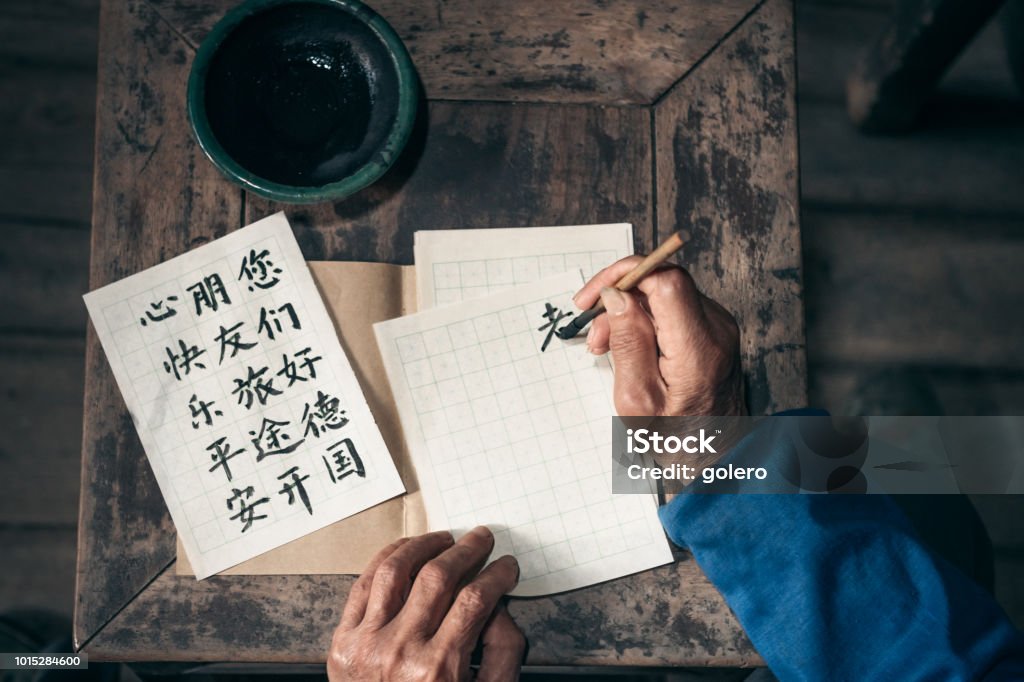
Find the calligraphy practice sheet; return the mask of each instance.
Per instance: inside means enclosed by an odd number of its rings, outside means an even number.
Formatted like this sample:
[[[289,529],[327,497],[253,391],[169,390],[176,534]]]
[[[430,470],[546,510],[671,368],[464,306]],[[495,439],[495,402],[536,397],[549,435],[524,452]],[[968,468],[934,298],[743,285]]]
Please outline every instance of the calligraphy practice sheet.
[[[430,528],[463,532],[478,524],[488,525],[496,534],[494,557],[513,553],[520,562],[521,580],[513,594],[524,596],[552,593],[596,583],[671,562],[672,555],[658,519],[654,495],[612,495],[611,370],[606,359],[588,354],[582,339],[563,342],[552,333],[568,320],[572,296],[584,282],[578,270],[490,295],[375,324],[374,329],[421,488]]]
[[[284,215],[279,213],[171,260],[85,295],[87,308],[197,578],[204,578],[404,492],[404,488]]]
[[[632,228],[628,223],[577,226],[483,229],[434,230],[416,232],[414,245],[417,280],[418,306],[420,310],[493,293],[512,286],[531,283],[548,276],[581,270],[587,279],[618,259],[634,254]]]

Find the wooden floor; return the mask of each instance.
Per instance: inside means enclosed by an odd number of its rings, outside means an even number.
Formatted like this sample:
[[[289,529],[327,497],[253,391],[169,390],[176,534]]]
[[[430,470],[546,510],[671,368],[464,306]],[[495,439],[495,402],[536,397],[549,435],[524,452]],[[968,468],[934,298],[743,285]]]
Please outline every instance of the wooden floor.
[[[1024,157],[1024,117],[1003,57],[999,30],[986,30],[945,81],[925,129],[905,138],[863,138],[849,128],[843,111],[842,82],[857,52],[879,31],[889,4],[886,0],[805,0],[797,6],[804,243],[812,404],[839,410],[859,379],[882,367],[914,367],[928,377],[952,414],[1024,414],[1024,318],[1019,309],[1024,296],[1024,204],[1020,159]],[[87,285],[98,0],[4,0],[0,5],[0,321],[0,428],[0,546],[5,547],[0,612],[16,607],[40,607],[71,615],[78,491],[85,311],[80,298]],[[1024,499],[1003,497],[977,500],[997,551],[997,597],[1019,625],[1024,626]]]

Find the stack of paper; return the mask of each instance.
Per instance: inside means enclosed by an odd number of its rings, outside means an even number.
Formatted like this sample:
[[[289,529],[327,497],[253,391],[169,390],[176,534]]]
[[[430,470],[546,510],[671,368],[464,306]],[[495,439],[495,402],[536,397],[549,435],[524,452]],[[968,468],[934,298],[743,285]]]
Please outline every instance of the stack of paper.
[[[545,594],[590,584],[670,562],[672,557],[657,517],[654,497],[611,494],[611,369],[606,359],[587,354],[582,337],[565,343],[552,335],[576,310],[570,298],[596,271],[633,252],[631,225],[618,225],[416,232],[415,259],[421,313],[374,325],[425,503],[430,527],[464,531],[480,523],[496,531],[495,557],[508,552],[518,557],[522,573],[515,595]]]

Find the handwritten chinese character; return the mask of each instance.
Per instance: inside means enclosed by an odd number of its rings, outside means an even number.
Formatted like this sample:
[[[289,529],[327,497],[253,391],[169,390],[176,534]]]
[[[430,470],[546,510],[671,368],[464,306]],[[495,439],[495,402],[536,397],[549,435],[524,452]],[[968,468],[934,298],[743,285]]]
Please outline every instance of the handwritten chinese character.
[[[240,322],[229,328],[220,325],[220,333],[214,338],[220,345],[220,354],[218,364],[222,364],[226,350],[230,348],[231,352],[229,359],[233,358],[242,350],[247,350],[256,346],[257,342],[247,343],[242,340],[239,329],[244,324]]]
[[[355,474],[359,477],[365,478],[366,472],[362,461],[351,439],[346,438],[327,447],[328,456],[321,456],[333,483],[336,483],[346,477]]]
[[[306,381],[311,378],[316,378],[315,362],[322,360],[322,356],[309,357],[310,350],[312,349],[308,347],[302,350],[297,351],[291,360],[285,353],[282,357],[283,367],[277,373],[278,376],[282,376],[288,380],[287,388],[299,381]],[[299,372],[300,368],[305,370],[305,377]],[[301,362],[295,362],[301,359]]]
[[[304,505],[311,516],[313,512],[306,489],[301,483],[309,478],[309,475],[301,476],[298,473],[298,467],[294,466],[276,478],[282,480],[291,475],[291,480],[283,484],[279,494],[287,494],[287,504],[293,505],[297,495]]]
[[[286,313],[292,329],[299,330],[302,328],[293,306],[291,303],[287,303],[277,308],[269,308],[261,307],[257,333],[265,334],[269,340],[275,340],[275,333],[281,333],[285,330],[281,320],[281,313]]]
[[[212,473],[219,468],[223,468],[228,481],[232,481],[232,473],[227,461],[245,452],[244,448],[240,448],[232,452],[226,436],[220,438],[209,445],[205,449],[211,452],[210,456],[214,464],[208,471]]]
[[[261,405],[265,405],[270,395],[279,395],[283,392],[273,387],[273,378],[264,379],[263,375],[268,371],[269,367],[264,367],[256,371],[250,365],[246,369],[247,374],[244,379],[234,378],[235,387],[232,391],[232,395],[237,395],[239,405],[243,405],[247,409],[251,409],[256,401]]]
[[[150,303],[149,309],[145,310],[145,316],[139,319],[142,326],[147,326],[149,322],[160,322],[176,315],[176,310],[164,301],[177,301],[179,297],[172,295],[164,299]]]
[[[256,462],[260,461],[266,457],[291,453],[304,443],[305,438],[295,440],[284,430],[290,423],[286,421],[277,421],[264,417],[258,431],[250,429],[249,434],[253,437],[251,441],[257,450]]]
[[[319,437],[322,430],[330,429],[334,430],[345,426],[349,421],[346,415],[346,411],[340,409],[340,400],[318,390],[317,399],[312,405],[306,402],[301,420],[305,426],[303,435],[308,436],[311,432],[314,437]]]
[[[252,248],[249,254],[243,258],[239,275],[239,280],[244,278],[249,281],[248,287],[249,291],[254,291],[254,287],[265,290],[271,288],[281,280],[276,276],[282,274],[282,270],[274,265],[270,257],[269,251],[265,249],[258,253]]]
[[[240,520],[243,525],[241,532],[243,533],[249,529],[255,520],[259,520],[267,518],[266,514],[260,515],[256,515],[256,506],[269,502],[269,498],[265,497],[261,498],[250,503],[248,499],[253,497],[255,493],[253,486],[249,486],[243,489],[232,488],[233,496],[227,499],[227,507],[229,511],[234,511],[234,507],[233,502],[238,502],[239,511],[229,519],[233,520]]]
[[[188,406],[190,410],[192,419],[192,425],[194,429],[199,429],[201,422],[207,426],[213,425],[213,416],[224,416],[220,410],[210,410],[216,401],[204,401],[198,398],[196,394],[192,394]]]
[[[541,331],[547,330],[547,334],[542,344],[541,349],[542,352],[546,350],[557,329],[557,325],[562,319],[572,316],[572,312],[563,312],[549,303],[545,303],[545,313],[541,316],[549,321],[537,329]]]
[[[205,365],[196,359],[206,352],[205,349],[200,349],[196,346],[189,346],[182,340],[178,341],[180,351],[177,353],[173,352],[170,347],[165,347],[165,352],[167,356],[168,360],[163,362],[163,367],[168,374],[173,374],[176,380],[181,380],[182,376],[189,375],[193,367],[205,369]]]
[[[231,301],[221,278],[218,274],[213,274],[186,288],[186,290],[192,293],[197,317],[201,314],[205,308],[215,313],[221,303],[228,305]]]

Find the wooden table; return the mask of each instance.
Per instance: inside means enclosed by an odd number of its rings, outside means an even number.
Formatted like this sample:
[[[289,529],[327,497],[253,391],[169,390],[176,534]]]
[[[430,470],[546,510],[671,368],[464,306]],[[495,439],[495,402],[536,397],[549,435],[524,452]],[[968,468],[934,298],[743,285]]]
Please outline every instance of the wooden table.
[[[786,0],[517,0],[378,0],[372,4],[406,40],[429,98],[407,153],[381,182],[342,202],[285,208],[306,258],[411,263],[414,229],[633,222],[639,251],[647,249],[679,226],[691,226],[694,239],[682,259],[705,292],[722,302],[739,320],[750,407],[756,414],[801,405],[806,399],[798,195],[793,10]],[[185,662],[321,663],[353,577],[320,575],[217,577],[200,582],[175,575],[175,530],[93,329],[87,347],[82,491],[74,635],[94,659]],[[101,20],[91,287],[98,287],[161,262],[282,208],[238,189],[218,175],[191,138],[185,112],[185,84],[196,47],[233,0],[103,0]],[[511,611],[530,639],[530,665],[756,665],[760,660],[721,597],[685,554],[675,565],[555,597],[514,601]]]

